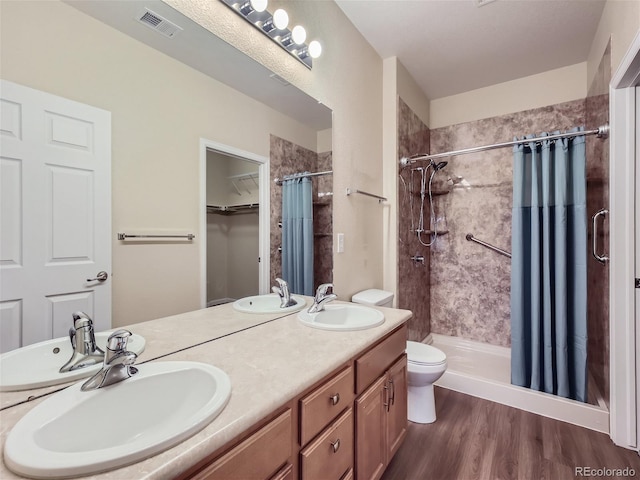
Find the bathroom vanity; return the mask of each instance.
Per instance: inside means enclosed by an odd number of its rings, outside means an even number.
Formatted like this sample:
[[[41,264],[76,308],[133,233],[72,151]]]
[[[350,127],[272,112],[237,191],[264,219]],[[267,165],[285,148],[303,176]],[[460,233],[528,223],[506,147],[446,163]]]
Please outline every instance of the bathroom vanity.
[[[155,456],[122,468],[94,475],[89,478],[190,479],[315,479],[378,478],[406,435],[406,321],[412,316],[409,311],[383,308],[385,323],[367,330],[348,332],[327,331],[306,327],[292,314],[284,317],[242,314],[225,305],[130,326],[130,330],[145,337],[148,346],[139,361],[195,361],[215,365],[230,376],[232,387],[231,398],[222,413],[201,431],[174,447]],[[3,448],[8,432],[17,421],[43,399],[36,400],[0,411],[1,440]],[[9,471],[3,463],[0,469],[2,479],[21,478]]]

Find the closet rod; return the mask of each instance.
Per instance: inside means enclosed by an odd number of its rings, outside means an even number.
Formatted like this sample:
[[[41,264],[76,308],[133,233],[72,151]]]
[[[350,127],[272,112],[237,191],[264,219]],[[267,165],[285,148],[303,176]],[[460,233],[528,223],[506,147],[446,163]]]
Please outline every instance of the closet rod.
[[[278,178],[275,178],[274,181],[277,185],[282,185],[284,180],[287,180],[295,178],[299,178],[312,177],[326,175],[333,174],[332,170],[328,171],[319,172],[311,173],[301,173],[286,175],[282,179]]]
[[[402,157],[400,160],[400,167],[403,168],[411,165],[419,161],[432,160],[444,157],[455,156],[464,154],[475,153],[493,149],[502,148],[516,145],[555,139],[591,135],[597,135],[598,138],[606,138],[609,133],[609,125],[606,124],[595,129],[590,130],[551,135],[521,140],[499,143],[446,152],[431,155],[429,154],[418,154],[408,157]]]
[[[195,234],[175,235],[158,235],[136,234],[118,233],[117,236],[118,240],[126,240],[130,238],[135,238],[158,239],[171,239],[169,238],[178,239],[186,239],[191,241],[195,238]]]

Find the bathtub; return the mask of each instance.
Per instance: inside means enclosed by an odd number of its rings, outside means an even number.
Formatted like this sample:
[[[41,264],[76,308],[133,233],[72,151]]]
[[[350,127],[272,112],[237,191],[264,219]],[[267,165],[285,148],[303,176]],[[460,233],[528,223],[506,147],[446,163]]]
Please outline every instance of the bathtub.
[[[584,403],[512,385],[510,381],[510,348],[491,345],[450,336],[432,333],[423,341],[443,351],[447,357],[447,369],[443,376],[436,382],[438,386],[474,396],[604,433],[609,433],[609,410],[590,375],[589,380],[589,403]]]

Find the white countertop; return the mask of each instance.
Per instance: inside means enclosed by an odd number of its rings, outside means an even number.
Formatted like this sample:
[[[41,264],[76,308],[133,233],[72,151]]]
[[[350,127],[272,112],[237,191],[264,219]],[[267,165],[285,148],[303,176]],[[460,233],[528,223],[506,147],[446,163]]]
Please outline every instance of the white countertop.
[[[148,343],[141,360],[155,358],[173,351],[177,352],[153,361],[180,360],[196,361],[215,365],[227,373],[231,379],[232,393],[229,402],[221,414],[200,432],[174,447],[153,457],[122,468],[85,478],[126,480],[133,479],[169,479],[176,476],[237,436],[399,326],[410,318],[411,312],[404,310],[381,308],[385,315],[385,323],[372,329],[350,332],[335,332],[306,327],[297,320],[297,313],[273,320],[277,316],[243,314],[232,310],[229,304],[133,325],[128,329],[145,337]],[[48,397],[0,411],[0,444],[3,451],[7,435],[16,422],[33,407]],[[0,479],[22,478],[7,470],[3,460],[0,470]],[[218,338],[206,344],[200,342]]]
[[[218,306],[171,316],[121,327],[113,328],[125,328],[136,334],[143,336],[146,340],[145,352],[140,353],[137,364],[161,357],[195,345],[231,334],[280,317],[282,314],[253,314],[238,312],[234,310],[231,303]],[[47,393],[56,391],[70,384],[60,384],[55,386],[12,392],[0,392],[0,409],[24,401],[31,396],[36,397]],[[305,297],[307,305],[311,305],[312,297]],[[68,359],[62,358],[60,366]]]

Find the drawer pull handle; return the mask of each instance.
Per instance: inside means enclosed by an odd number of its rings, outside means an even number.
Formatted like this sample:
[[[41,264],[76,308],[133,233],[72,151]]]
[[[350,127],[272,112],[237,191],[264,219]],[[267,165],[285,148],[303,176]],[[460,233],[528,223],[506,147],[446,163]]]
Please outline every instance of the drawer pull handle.
[[[334,406],[338,404],[340,400],[339,392],[334,395],[330,396],[330,400],[332,405]]]
[[[391,397],[390,402],[392,406],[395,405],[395,386],[392,379],[389,380],[389,381],[391,388]]]
[[[390,404],[390,398],[389,391],[389,387],[385,384],[384,386],[385,402],[383,402],[383,406],[384,406],[387,412],[389,412]]]
[[[338,453],[337,452],[340,446],[340,439],[338,439],[334,442],[330,442],[331,445],[334,453]]]

